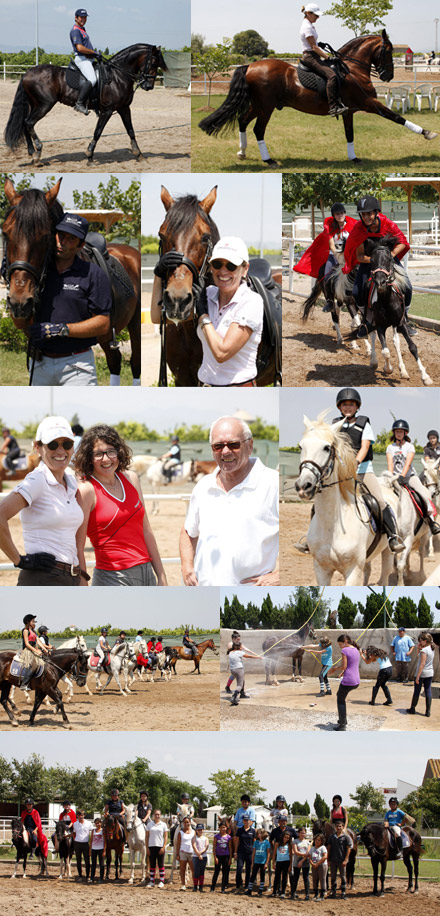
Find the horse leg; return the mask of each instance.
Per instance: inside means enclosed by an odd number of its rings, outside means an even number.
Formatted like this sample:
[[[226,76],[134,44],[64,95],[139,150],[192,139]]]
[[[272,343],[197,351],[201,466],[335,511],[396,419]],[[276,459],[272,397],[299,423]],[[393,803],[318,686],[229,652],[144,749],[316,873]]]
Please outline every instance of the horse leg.
[[[10,690],[11,685],[7,682],[3,682],[1,692],[0,702],[8,716],[11,722],[14,727],[18,727],[19,723],[15,717],[13,710],[13,706],[11,709],[9,708],[10,704],[8,698]]]
[[[356,163],[361,163],[362,160],[356,157],[354,146],[354,138],[353,115],[353,111],[348,111],[342,115],[342,118],[344,126],[344,130],[347,143],[347,155],[349,160]]]
[[[370,362],[369,364],[371,369],[378,369],[378,360],[376,352],[376,333],[374,330],[370,335]]]
[[[111,116],[112,112],[110,111],[100,112],[97,125],[94,132],[92,140],[89,145],[87,149],[86,154],[90,162],[92,161],[96,145],[105,127]]]
[[[247,135],[246,131],[249,124],[256,116],[256,115],[251,104],[248,112],[239,119],[239,139],[240,147],[237,153],[237,157],[242,160],[246,158],[247,140]]]
[[[415,881],[414,886],[414,890],[413,892],[418,894],[419,888],[418,882],[419,870],[419,858],[417,854],[412,853],[413,857],[414,869],[414,877]]]
[[[40,100],[38,107],[34,107],[33,111],[24,119],[24,127],[28,150],[28,154],[32,156],[32,164],[39,165],[43,146],[42,142],[39,138],[35,130],[35,124],[49,113],[56,103],[56,99],[50,100]]]
[[[114,677],[119,688],[120,692],[123,696],[127,695],[124,691],[121,684],[119,676],[119,671],[118,673],[115,669],[114,673]]]
[[[85,688],[86,692],[91,696],[93,695],[92,691],[90,690],[88,686],[87,680],[86,678]]]
[[[402,325],[402,334],[407,344],[411,354],[415,359],[424,385],[432,385],[432,380],[423,365],[419,357],[417,347],[413,339],[409,335],[408,329],[405,322]]]
[[[274,109],[273,105],[268,113],[262,114],[258,114],[256,122],[253,129],[258,145],[263,163],[269,166],[276,166],[277,162],[270,157],[264,138],[266,128]]]
[[[137,298],[137,305],[133,316],[126,326],[130,336],[131,350],[130,365],[133,378],[133,385],[141,385],[141,350],[140,305],[140,300]]]
[[[376,98],[366,98],[364,109],[366,112],[376,114],[395,123],[405,127],[415,133],[423,135],[426,140],[432,140],[437,137],[437,133],[433,131],[429,131],[404,118],[396,112],[388,108]]]
[[[122,361],[122,356],[119,347],[112,348],[109,341],[104,342],[99,340],[100,345],[105,355],[110,375],[110,383],[112,386],[116,386],[120,385],[120,377]]]
[[[387,864],[385,859],[383,859],[381,863],[380,885],[380,896],[384,896],[384,885],[386,870],[386,864]]]
[[[346,571],[345,576],[345,585],[349,586],[356,585],[363,585],[363,567],[360,566],[359,562],[355,561],[351,567]]]
[[[385,374],[392,374],[393,370],[390,357],[390,352],[387,346],[386,339],[386,333],[383,329],[378,327],[377,331],[384,359],[384,368],[383,370]]]
[[[393,328],[393,342],[397,357],[399,371],[402,378],[408,379],[409,375],[404,364],[403,359],[401,354],[399,334],[397,328]]]
[[[106,880],[109,880],[110,871],[111,863],[111,851],[108,851],[106,857]]]
[[[332,578],[333,574],[333,570],[329,570],[321,566],[318,561],[314,557],[313,561],[315,574],[318,585],[330,585]]]
[[[340,310],[340,305],[335,303],[331,313],[333,327],[335,331],[337,339],[337,343],[338,345],[342,344],[343,339],[340,330],[339,318]]]
[[[113,674],[114,673],[110,672],[107,677],[107,680],[103,687],[100,682],[99,680],[100,690],[100,694],[103,695],[103,693],[106,688],[109,684],[113,676]]]
[[[403,860],[407,870],[408,874],[408,884],[406,892],[413,892],[413,871],[411,857],[409,853],[407,856],[403,856]]]
[[[131,116],[130,108],[128,105],[118,111],[124,126],[129,137],[131,142],[131,150],[135,158],[139,159],[142,155],[141,151],[138,146],[135,136],[135,133],[133,128]]]

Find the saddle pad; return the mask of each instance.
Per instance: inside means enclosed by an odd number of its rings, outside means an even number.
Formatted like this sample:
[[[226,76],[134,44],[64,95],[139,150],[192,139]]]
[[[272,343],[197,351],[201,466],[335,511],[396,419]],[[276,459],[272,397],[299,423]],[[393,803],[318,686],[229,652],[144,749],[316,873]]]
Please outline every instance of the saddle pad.
[[[81,81],[84,81],[84,78],[81,73],[79,69],[73,64],[71,62],[66,70],[66,82],[70,89],[71,88],[77,90],[79,89]]]
[[[300,83],[307,89],[318,92],[322,96],[326,97],[326,81],[309,69],[300,61],[297,67],[297,72]]]
[[[16,656],[11,663],[10,674],[15,677],[21,678],[26,676],[29,670],[23,664]],[[41,676],[44,670],[44,665],[40,664],[38,668],[32,673],[32,677],[37,678]]]
[[[90,667],[97,667],[101,660],[100,659],[98,655],[92,654],[90,658]]]
[[[117,259],[110,255],[109,258],[108,265],[110,274],[115,283],[119,284],[125,294],[131,299],[135,294],[132,282],[127,272]]]
[[[403,829],[401,833],[402,841],[402,846],[404,849],[409,847],[411,844],[410,838],[406,832]]]
[[[186,656],[188,656],[192,655],[192,651],[191,649],[187,647],[183,647],[183,651]]]
[[[407,484],[405,484],[404,488],[407,492],[413,503],[414,507],[419,515],[424,518],[426,514],[426,511],[424,503],[420,495],[411,487]],[[431,504],[433,511],[434,515],[436,515],[437,511],[432,503]]]

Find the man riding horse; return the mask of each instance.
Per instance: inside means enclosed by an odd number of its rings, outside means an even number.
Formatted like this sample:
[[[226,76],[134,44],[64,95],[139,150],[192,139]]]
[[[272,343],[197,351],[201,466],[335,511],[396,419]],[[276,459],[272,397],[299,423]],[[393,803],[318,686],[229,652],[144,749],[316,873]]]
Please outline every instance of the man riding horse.
[[[87,10],[81,8],[76,10],[75,15],[75,23],[70,32],[70,39],[73,48],[75,64],[84,76],[85,82],[80,85],[78,98],[74,107],[78,111],[86,115],[90,114],[86,103],[91,90],[97,81],[97,75],[91,60],[102,60],[102,56],[100,52],[94,49],[89,36],[85,29],[88,14]]]

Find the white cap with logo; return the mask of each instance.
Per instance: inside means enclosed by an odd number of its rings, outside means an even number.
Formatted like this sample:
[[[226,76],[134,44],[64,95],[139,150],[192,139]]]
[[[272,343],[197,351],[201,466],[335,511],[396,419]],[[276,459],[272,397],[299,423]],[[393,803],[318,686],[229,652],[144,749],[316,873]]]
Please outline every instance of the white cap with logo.
[[[47,444],[58,438],[65,437],[74,440],[74,434],[69,423],[64,417],[58,416],[50,416],[43,419],[39,425],[36,434],[35,441]]]
[[[304,12],[309,12],[314,14],[318,16],[320,16],[323,14],[318,5],[314,3],[308,3],[304,8]]]
[[[238,266],[244,262],[249,263],[249,256],[247,247],[243,241],[237,237],[224,237],[219,240],[214,247],[210,260],[212,261],[218,258],[223,258]]]

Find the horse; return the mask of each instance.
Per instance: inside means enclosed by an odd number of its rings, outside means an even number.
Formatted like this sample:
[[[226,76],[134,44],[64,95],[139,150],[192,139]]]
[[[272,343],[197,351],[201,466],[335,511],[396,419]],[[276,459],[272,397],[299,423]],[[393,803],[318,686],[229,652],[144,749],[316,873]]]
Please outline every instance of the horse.
[[[301,678],[301,663],[304,652],[301,648],[308,638],[313,639],[315,635],[312,625],[308,623],[299,628],[297,632],[290,634],[284,639],[274,635],[266,637],[262,646],[262,652],[264,656],[264,663],[266,678],[265,682],[266,686],[278,686],[279,682],[276,678],[276,666],[281,659],[288,658],[292,658],[293,677],[295,677],[296,665],[298,661],[299,671],[299,675]]]
[[[159,46],[140,43],[128,47],[116,53],[103,63],[100,77],[99,96],[94,107],[99,119],[86,154],[91,163],[96,145],[107,123],[114,112],[119,114],[130,139],[133,156],[138,159],[142,155],[136,140],[131,118],[130,108],[134,93],[133,83],[145,90],[153,89],[158,69],[168,70]],[[35,131],[35,124],[51,111],[57,102],[74,107],[78,97],[80,76],[75,69],[76,87],[71,89],[66,76],[72,71],[63,67],[46,64],[30,68],[20,80],[5,131],[5,144],[14,152],[24,140],[33,165],[39,165],[43,145]]]
[[[10,205],[2,225],[5,249],[4,275],[8,285],[7,304],[16,327],[27,332],[31,324],[37,320],[39,300],[44,293],[44,286],[48,268],[55,256],[55,236],[56,226],[63,218],[63,209],[57,199],[62,178],[52,188],[45,192],[35,189],[29,189],[22,192],[16,191],[11,180],[7,179],[4,186],[5,194]],[[99,252],[100,264],[108,264],[112,296],[111,326],[107,334],[97,338],[105,354],[109,371],[115,384],[119,383],[122,359],[115,337],[126,327],[129,333],[131,346],[131,356],[130,363],[134,384],[140,384],[141,360],[141,304],[140,289],[141,267],[139,252],[130,245],[110,243],[107,247],[109,259]],[[86,245],[77,252],[80,258],[90,260],[92,256]]]
[[[23,861],[23,878],[27,877],[26,873],[27,857],[34,850],[30,843],[29,835],[28,831],[19,817],[13,817],[11,822],[12,836],[12,843],[16,850],[16,858],[14,872],[10,878],[16,878],[19,863],[22,858]],[[39,844],[35,849],[35,853],[39,861],[40,870],[39,871],[39,876],[48,876],[47,857],[40,849]]]
[[[219,231],[210,214],[217,197],[217,186],[213,187],[203,200],[198,200],[197,196],[189,194],[174,201],[166,187],[161,187],[161,199],[166,211],[166,216],[159,230],[160,244],[159,248],[160,258],[156,268],[162,280],[161,359],[159,386],[165,386],[167,382],[166,364],[170,368],[177,386],[198,387],[198,370],[202,361],[202,346],[197,334],[197,316],[195,312],[195,305],[204,287],[213,284],[209,263],[213,248],[219,239]],[[281,307],[278,302],[278,296],[273,296],[268,306],[269,318],[265,312],[262,338],[257,352],[257,386],[278,385],[281,377],[280,358]],[[266,289],[256,273],[256,290],[264,296]],[[252,260],[247,274],[252,275]]]
[[[386,535],[370,528],[370,515],[356,485],[357,463],[355,453],[348,439],[341,431],[344,419],[330,425],[325,422],[326,410],[314,422],[304,417],[305,433],[300,443],[301,451],[301,460],[295,488],[301,498],[311,500],[315,497],[314,508],[307,536],[307,543],[312,554],[317,584],[329,585],[335,571],[341,572],[346,585],[368,584],[370,572],[370,561],[376,556],[381,555],[382,564],[380,584],[387,584],[392,570],[393,562]],[[397,506],[397,496],[389,490],[388,502],[395,510]]]
[[[431,458],[422,458],[422,462],[423,470],[420,476],[422,482],[427,488],[430,494],[431,499],[438,512],[440,511],[440,483],[439,472],[440,458],[435,459]],[[428,555],[433,558],[434,555],[433,536],[429,533],[428,548]]]
[[[40,456],[31,452],[29,455],[25,456],[25,465],[23,468],[24,459],[17,459],[17,467],[11,472],[5,463],[5,457],[0,466],[0,493],[3,489],[3,482],[6,480],[19,480],[23,478],[37,467],[40,461]]]
[[[71,869],[71,861],[74,851],[74,838],[70,822],[64,821],[56,822],[55,831],[55,836],[56,846],[54,842],[55,851],[58,852],[60,859],[60,870],[59,879],[61,880],[66,876],[69,880],[72,876]]]
[[[52,650],[51,657],[54,657],[55,652],[68,648],[75,648],[82,651],[84,654],[88,654],[87,645],[83,636],[77,636],[77,637],[66,640],[56,649]],[[73,681],[78,679],[74,676],[70,679],[67,675],[63,675],[61,679],[66,685],[66,689],[64,699],[65,704],[73,699]],[[25,693],[26,703],[31,703],[30,692],[30,688],[27,686],[19,688]],[[10,700],[14,700],[16,687],[12,685],[10,693]],[[45,697],[45,705],[50,707],[51,703],[49,697]]]
[[[170,481],[166,476],[163,469],[165,459],[157,458],[146,470],[145,475],[146,479],[151,486],[153,498],[152,514],[158,514],[159,510],[158,500],[153,499],[158,493],[161,486],[181,484],[187,481],[196,483],[196,478],[194,470],[194,459],[184,461],[179,464],[172,467],[172,475]]]
[[[358,838],[357,833],[348,827],[346,833],[350,836],[352,843],[346,868],[347,883],[347,887],[352,889],[354,885],[354,877],[358,845]],[[334,824],[326,820],[318,819],[313,822],[312,830],[314,839],[316,835],[321,834],[327,846],[330,835],[335,834],[336,830]]]
[[[87,675],[87,659],[83,652],[75,649],[69,650],[56,650],[56,662],[53,656],[49,658],[41,674],[31,678],[30,685],[31,689],[35,691],[35,700],[28,724],[33,727],[37,711],[47,695],[55,702],[56,711],[60,711],[63,719],[63,727],[70,729],[70,724],[64,708],[62,695],[57,685],[63,675],[72,671],[80,686],[85,686]],[[0,702],[14,727],[20,725],[15,716],[20,714],[15,704],[10,698],[11,685],[20,686],[20,676],[11,674],[11,666],[16,652],[7,650],[0,653]]]
[[[200,122],[198,126],[209,135],[217,135],[224,129],[231,129],[238,123],[240,134],[240,148],[237,155],[241,160],[246,158],[247,139],[246,132],[247,126],[256,118],[254,133],[258,142],[263,163],[269,166],[278,165],[270,156],[264,139],[266,127],[275,108],[279,110],[287,106],[312,115],[326,116],[329,112],[325,83],[301,64],[297,67],[278,59],[266,59],[236,68],[232,77],[227,98],[219,108]],[[358,110],[378,115],[422,135],[428,140],[434,139],[438,134],[411,123],[379,101],[371,79],[371,70],[375,70],[383,82],[390,82],[394,77],[393,46],[384,28],[381,35],[362,36],[350,40],[334,53],[348,72],[341,86],[342,98],[348,109],[342,116],[347,144],[348,158],[353,162],[360,162],[354,150],[353,114]],[[314,88],[307,88],[299,79],[306,70],[307,75],[302,77]]]
[[[154,674],[156,670],[160,670],[160,679],[171,680],[172,675],[171,668],[171,659],[174,657],[178,657],[173,653],[167,653],[166,648],[164,650],[155,654],[155,659],[150,667],[147,667],[146,672],[146,682],[154,682]]]
[[[88,669],[94,673],[96,678],[96,690],[100,690],[101,696],[114,676],[120,692],[124,697],[131,693],[128,684],[128,678],[130,670],[134,671],[136,664],[136,652],[125,642],[113,647],[110,652],[108,666],[97,671],[97,668],[93,661],[95,655],[91,654],[88,660]],[[101,684],[100,675],[103,671],[107,674],[107,680],[104,685]],[[122,687],[120,679],[121,671],[124,675],[125,687],[125,692]],[[86,683],[86,690],[92,696],[91,692]]]
[[[194,661],[194,668],[191,673],[201,674],[200,669],[200,660],[207,649],[213,651],[215,655],[218,655],[219,653],[212,639],[208,639],[198,644],[196,644],[197,654],[194,655],[186,646],[177,646],[169,647],[174,654],[170,661],[170,666],[176,676],[176,663],[178,659],[185,661]]]
[[[202,461],[194,460],[194,469],[193,467],[194,478],[196,482],[204,475],[211,473],[216,470],[217,466],[217,462],[212,460],[211,461],[207,460]]]
[[[127,842],[129,848],[131,873],[128,883],[134,884],[135,862],[135,855],[139,852],[142,872],[141,884],[146,884],[147,843],[145,827],[144,824],[137,814],[137,808],[134,804],[126,805],[125,812],[125,822]]]
[[[387,861],[397,859],[397,850],[395,844],[391,847],[388,829],[381,823],[369,823],[363,827],[359,837],[366,848],[371,860],[374,878],[373,895],[384,896],[384,885]],[[407,892],[418,893],[419,859],[422,853],[422,840],[420,835],[413,827],[404,827],[401,832],[405,832],[411,843],[402,849],[402,858],[408,872],[408,881]],[[381,868],[380,877],[380,893],[378,889],[378,880],[379,864]],[[413,864],[414,866],[414,888],[413,885]]]
[[[115,880],[118,881],[122,874],[122,862],[125,843],[125,839],[123,835],[123,830],[118,818],[112,815],[107,815],[103,822],[103,831],[105,839],[106,853],[106,880],[109,880],[110,870],[112,859],[112,852],[114,849],[115,855],[114,859],[115,867]]]
[[[419,563],[418,580],[423,582],[425,577],[424,564],[424,559],[430,534],[428,526],[424,518],[416,508],[413,499],[417,497],[417,493],[414,498],[406,488],[401,486],[398,482],[398,475],[394,475],[385,471],[379,479],[382,486],[392,488],[399,498],[396,511],[397,529],[404,545],[404,550],[394,556],[397,575],[397,585],[406,585],[409,572],[410,555],[413,550],[418,549],[419,557]],[[426,510],[424,504],[421,500],[424,514]]]

